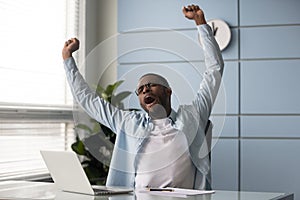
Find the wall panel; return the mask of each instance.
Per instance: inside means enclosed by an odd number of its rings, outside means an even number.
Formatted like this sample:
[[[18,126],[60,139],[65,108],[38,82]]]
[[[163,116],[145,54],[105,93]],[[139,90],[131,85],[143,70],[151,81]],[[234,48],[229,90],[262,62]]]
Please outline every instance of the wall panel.
[[[218,144],[213,147],[212,154],[212,188],[214,189],[225,190],[238,190],[238,145],[236,140],[226,139],[219,139],[217,143]]]
[[[277,137],[284,138],[300,138],[300,116],[245,116],[241,117],[241,136],[244,137],[262,137],[260,138],[272,137],[279,138]]]
[[[299,89],[300,81],[299,77],[300,71],[300,60],[273,60],[269,61],[247,61],[241,63],[241,113],[272,114],[280,113],[289,114],[300,114],[300,94]]]
[[[275,59],[282,58],[295,58],[299,57],[300,49],[300,42],[299,38],[300,32],[300,26],[281,26],[271,27],[265,26],[267,27],[260,27],[242,28],[240,32],[241,36],[241,59],[257,59],[266,58],[271,59],[271,58]]]
[[[258,0],[240,0],[240,10],[241,16],[240,18],[241,26],[257,25],[292,24],[299,24],[300,20],[299,10],[300,6],[300,0],[262,0],[264,1]]]
[[[225,62],[222,83],[223,84],[219,91],[215,104],[213,109],[212,114],[238,114],[239,110],[239,86],[238,88],[239,80],[239,74],[238,63],[236,62]]]
[[[241,144],[241,190],[252,191],[275,192],[295,193],[295,199],[299,199],[300,195],[299,189],[300,181],[300,173],[298,173],[300,166],[300,159],[299,154],[300,140],[263,140],[249,139],[247,140],[243,140]]]
[[[143,32],[131,32],[133,33],[120,34],[118,38],[118,53],[119,57],[118,62],[122,64],[127,63],[136,63],[159,62],[184,62],[192,60],[204,60],[202,48],[199,45],[196,29],[192,30],[184,31],[178,31],[163,29],[143,29]]]
[[[213,131],[213,137],[216,139],[220,137],[222,138],[227,137],[233,137],[238,138],[239,136],[239,132],[238,117],[234,116],[211,116],[211,120],[214,126]]]
[[[232,26],[236,26],[238,21],[237,18],[237,0],[228,0],[224,1],[220,0],[212,0],[208,1],[202,0],[180,0],[182,1],[166,0],[163,1],[159,0],[125,0],[119,0],[118,3],[119,10],[118,11],[118,28],[119,32],[127,31],[138,28],[151,27],[155,27],[177,29],[183,29],[194,28],[195,24],[193,21],[187,22],[182,13],[182,7],[191,4],[197,4],[202,7],[206,14],[206,19],[219,18],[223,19],[227,22]]]

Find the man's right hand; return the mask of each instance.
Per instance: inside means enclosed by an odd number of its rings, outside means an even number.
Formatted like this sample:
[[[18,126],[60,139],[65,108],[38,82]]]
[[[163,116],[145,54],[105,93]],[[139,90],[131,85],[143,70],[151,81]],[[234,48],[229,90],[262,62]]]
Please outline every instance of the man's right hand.
[[[79,49],[79,40],[76,38],[72,38],[70,39],[64,43],[64,46],[62,50],[62,56],[64,60],[65,60],[73,55],[72,54],[72,53]]]

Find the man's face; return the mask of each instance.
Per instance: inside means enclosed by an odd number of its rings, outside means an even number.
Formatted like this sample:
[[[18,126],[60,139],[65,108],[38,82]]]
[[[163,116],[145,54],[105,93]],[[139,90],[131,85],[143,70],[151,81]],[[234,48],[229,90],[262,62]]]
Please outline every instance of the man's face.
[[[154,105],[161,105],[166,113],[167,115],[171,111],[170,98],[172,91],[172,90],[161,85],[148,83],[149,84],[144,85],[139,88],[138,89],[137,93],[141,107],[148,113],[156,106]]]

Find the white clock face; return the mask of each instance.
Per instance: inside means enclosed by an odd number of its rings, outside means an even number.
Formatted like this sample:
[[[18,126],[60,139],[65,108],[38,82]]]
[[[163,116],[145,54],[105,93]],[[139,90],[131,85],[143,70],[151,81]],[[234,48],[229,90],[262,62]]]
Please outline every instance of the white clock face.
[[[229,27],[227,23],[222,20],[218,19],[211,19],[213,20],[208,20],[207,23],[212,29],[212,31],[217,42],[219,46],[221,51],[225,49],[228,45],[230,43],[231,37],[231,32]]]

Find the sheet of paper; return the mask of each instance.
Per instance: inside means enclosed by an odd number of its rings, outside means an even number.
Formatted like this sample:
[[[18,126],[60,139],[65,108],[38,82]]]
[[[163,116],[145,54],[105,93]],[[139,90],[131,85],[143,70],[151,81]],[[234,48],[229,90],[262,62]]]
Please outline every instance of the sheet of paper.
[[[149,194],[152,195],[165,196],[178,197],[183,198],[187,198],[187,195],[171,192],[167,192],[161,191],[163,192],[157,191],[153,191],[139,190],[136,194],[136,197],[137,195],[138,199],[141,199],[145,200],[143,199],[149,200],[151,199],[152,200],[151,196],[149,196]],[[153,200],[157,198],[158,197],[153,197]]]
[[[215,192],[214,190],[196,190],[190,189],[174,188],[167,188],[169,189],[173,189],[175,193],[179,193],[187,195],[196,195],[207,194],[211,194]]]
[[[159,191],[159,188],[156,188],[156,191],[150,191],[149,188],[145,188],[145,189],[138,190],[139,193],[147,193],[152,195],[169,196],[185,198],[187,198],[187,196],[195,195],[210,194],[214,193],[216,191],[210,190],[199,190],[187,189],[177,188],[173,188],[167,187],[169,188],[160,188],[163,190]],[[173,191],[167,191],[163,189],[170,189]]]

